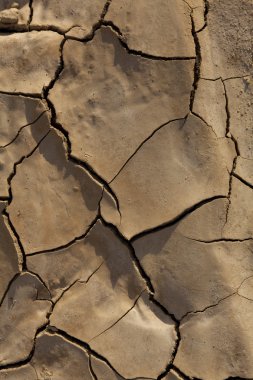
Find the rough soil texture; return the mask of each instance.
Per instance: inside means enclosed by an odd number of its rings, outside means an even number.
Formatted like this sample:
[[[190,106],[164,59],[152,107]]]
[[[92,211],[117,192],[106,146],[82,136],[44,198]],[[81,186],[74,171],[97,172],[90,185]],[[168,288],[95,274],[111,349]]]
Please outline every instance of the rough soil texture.
[[[22,0],[18,2],[0,0],[0,334],[0,380],[216,380],[253,379],[253,20],[253,0],[73,0]]]

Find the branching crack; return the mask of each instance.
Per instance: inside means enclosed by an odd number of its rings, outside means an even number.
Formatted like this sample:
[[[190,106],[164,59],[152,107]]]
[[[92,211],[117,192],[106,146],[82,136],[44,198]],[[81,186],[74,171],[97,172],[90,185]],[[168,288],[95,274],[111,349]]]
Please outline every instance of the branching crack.
[[[116,321],[103,331],[95,336],[89,341],[88,340],[88,344],[96,339],[106,332],[111,329],[125,317],[136,305],[141,296],[144,292],[144,289],[138,296],[135,300],[132,306]]]
[[[85,169],[92,176],[94,180],[101,184],[102,188],[106,189],[106,190],[112,197],[114,199],[119,211],[119,202],[116,195],[110,187],[108,183],[98,174],[97,174],[89,164],[72,155],[72,149],[71,142],[69,136],[69,132],[63,128],[63,127],[57,120],[57,116],[55,108],[53,104],[49,98],[49,93],[53,88],[55,84],[59,78],[64,69],[63,50],[66,39],[63,39],[61,44],[59,50],[60,55],[59,62],[54,78],[50,82],[48,86],[43,89],[42,93],[42,97],[46,102],[51,113],[51,126],[62,134],[66,142],[67,146],[67,154],[68,160],[76,165],[81,167]]]
[[[253,301],[253,297],[252,299],[250,299],[239,294],[239,291],[242,286],[244,282],[253,277],[253,274],[252,274],[243,279],[240,284],[235,290],[235,291],[220,299],[214,304],[209,305],[204,308],[200,310],[192,311],[190,311],[186,313],[181,317],[180,322],[183,322],[184,319],[190,315],[191,316],[195,314],[203,313],[204,312],[209,309],[213,308],[217,306],[221,303],[229,298],[230,298],[235,295],[237,295],[250,301]]]
[[[4,145],[0,146],[0,150],[1,148],[5,148],[12,144],[18,137],[23,129],[36,123],[47,111],[46,109],[45,111],[44,111],[33,121],[25,125],[20,128],[15,136],[11,141]]]
[[[123,35],[118,26],[117,26],[111,21],[103,21],[100,26],[108,26],[114,31],[118,38],[121,44],[130,55],[134,55],[139,56],[146,59],[158,61],[174,61],[187,60],[185,61],[191,60],[195,60],[197,56],[172,56],[168,57],[162,56],[158,56],[143,52],[139,50],[130,49]]]
[[[119,170],[115,175],[110,181],[109,184],[111,184],[121,172],[128,163],[137,153],[147,141],[149,141],[158,131],[164,127],[166,127],[170,124],[177,121],[184,121],[184,123],[186,122],[188,115],[188,113],[185,117],[181,118],[174,119],[164,123],[155,129],[149,136],[144,139],[136,149],[130,156]]]

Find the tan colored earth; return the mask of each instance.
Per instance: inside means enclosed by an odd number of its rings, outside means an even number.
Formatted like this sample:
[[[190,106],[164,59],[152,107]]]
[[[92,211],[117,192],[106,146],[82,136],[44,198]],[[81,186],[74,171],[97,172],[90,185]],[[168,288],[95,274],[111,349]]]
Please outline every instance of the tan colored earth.
[[[0,0],[0,347],[0,380],[212,380],[253,379],[253,0],[71,0]]]

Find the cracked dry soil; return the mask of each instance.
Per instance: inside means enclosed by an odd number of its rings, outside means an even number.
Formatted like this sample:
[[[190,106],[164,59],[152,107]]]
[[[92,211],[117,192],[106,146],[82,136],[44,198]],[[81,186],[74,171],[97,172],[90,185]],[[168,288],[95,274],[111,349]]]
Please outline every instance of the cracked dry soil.
[[[0,380],[174,380],[195,379],[208,380],[253,379],[253,47],[253,0],[71,0],[21,0],[17,2],[0,0],[0,371]]]

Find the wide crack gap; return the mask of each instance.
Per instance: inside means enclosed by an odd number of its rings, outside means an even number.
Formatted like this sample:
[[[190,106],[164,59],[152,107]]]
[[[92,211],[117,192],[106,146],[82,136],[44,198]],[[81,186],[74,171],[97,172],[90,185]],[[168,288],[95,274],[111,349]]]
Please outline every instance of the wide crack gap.
[[[208,0],[203,0],[204,2],[204,24],[202,28],[201,28],[197,31],[195,32],[199,33],[203,31],[208,25],[208,13],[210,8],[210,4]]]
[[[190,18],[191,16],[192,30],[192,35],[194,40],[196,56],[194,70],[194,79],[190,96],[190,103],[189,107],[191,112],[193,112],[193,106],[195,98],[195,95],[198,87],[198,83],[200,78],[200,68],[202,59],[201,54],[201,49],[197,33],[195,26],[193,15],[191,11]]]
[[[100,19],[100,21],[94,25],[92,31],[88,35],[83,38],[81,38],[70,36],[65,36],[66,40],[74,40],[85,43],[92,41],[95,36],[96,32],[103,27],[109,27],[117,36],[119,41],[122,46],[128,53],[128,54],[137,56],[141,57],[145,59],[159,61],[178,61],[183,60],[187,61],[196,59],[196,56],[171,56],[167,57],[163,56],[157,56],[147,53],[143,52],[139,50],[130,49],[125,40],[121,31],[119,27],[114,24],[113,21]]]
[[[145,236],[145,235],[159,231],[167,227],[173,226],[174,225],[182,220],[188,215],[195,211],[201,207],[215,200],[220,199],[227,199],[227,195],[218,195],[200,201],[192,206],[191,206],[183,211],[173,219],[163,223],[160,225],[143,231],[133,236],[130,240],[130,242],[133,242],[138,239]]]
[[[211,125],[207,123],[205,119],[196,112],[195,111],[191,111],[192,114],[198,118],[203,122],[205,123],[208,128],[210,128],[216,137],[217,139],[222,138],[224,137],[218,137],[215,131]]]
[[[121,44],[128,53],[128,54],[133,55],[139,56],[146,59],[158,61],[174,61],[187,60],[185,61],[191,60],[195,60],[197,56],[173,56],[171,57],[157,56],[137,50],[131,49],[129,47],[124,39],[123,35],[118,26],[117,26],[111,21],[102,21],[101,26],[101,27],[105,26],[109,26],[112,30],[117,36]]]
[[[33,0],[29,0],[29,8],[30,12],[28,22],[28,30],[30,30],[30,26],[33,18]]]
[[[179,345],[181,339],[179,327],[179,322],[175,315],[169,312],[160,302],[155,299],[155,291],[150,278],[145,271],[142,266],[135,252],[134,248],[130,242],[121,234],[117,227],[110,223],[104,220],[102,216],[100,216],[102,221],[105,226],[109,226],[115,234],[120,240],[128,249],[133,262],[135,268],[140,277],[143,279],[146,284],[150,302],[154,303],[165,315],[169,316],[172,321],[174,322],[174,326],[177,338],[176,338],[174,350],[171,356],[170,362],[164,371],[159,375],[158,380],[162,378],[166,372],[167,373],[175,358]]]
[[[110,5],[112,2],[112,0],[107,0],[103,8],[100,18],[100,20],[104,20],[105,17],[109,10]]]
[[[171,370],[172,370],[180,377],[184,380],[202,380],[200,379],[189,377],[184,373],[176,366],[174,364],[171,366]]]
[[[236,155],[233,161],[231,173],[230,171],[229,185],[228,194],[227,196],[228,200],[228,206],[227,204],[225,223],[223,227],[223,230],[228,221],[228,216],[231,203],[232,184],[233,176],[234,171],[236,167],[237,161],[238,156],[240,156],[240,153],[238,144],[236,140],[232,134],[230,130],[230,125],[231,117],[229,107],[229,101],[226,89],[226,86],[223,79],[221,78],[222,83],[224,88],[225,100],[226,101],[225,106],[226,113],[227,117],[226,122],[226,135],[225,133],[226,138],[231,139],[233,142],[235,147]]]
[[[91,376],[93,379],[94,380],[99,380],[94,370],[93,371],[92,362],[92,358],[90,353],[88,353],[89,363],[89,368],[91,375]]]

